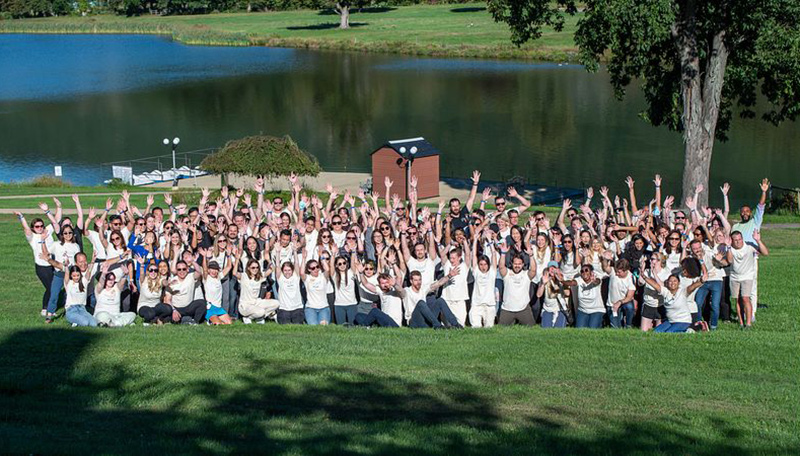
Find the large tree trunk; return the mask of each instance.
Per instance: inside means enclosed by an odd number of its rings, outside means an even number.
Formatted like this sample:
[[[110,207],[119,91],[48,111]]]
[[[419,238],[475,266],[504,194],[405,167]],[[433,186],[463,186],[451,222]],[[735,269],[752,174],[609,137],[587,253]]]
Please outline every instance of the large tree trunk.
[[[337,3],[336,10],[340,16],[340,24],[339,29],[349,29],[349,4],[341,3]]]
[[[676,29],[676,36],[681,55],[683,119],[685,151],[682,194],[682,203],[685,208],[687,199],[694,197],[696,189],[702,184],[703,190],[698,196],[697,207],[707,206],[708,202],[710,168],[725,71],[729,52],[724,42],[724,30],[714,36],[707,52],[705,73],[701,73],[697,37],[695,33],[695,22],[693,2],[688,3],[684,21]]]

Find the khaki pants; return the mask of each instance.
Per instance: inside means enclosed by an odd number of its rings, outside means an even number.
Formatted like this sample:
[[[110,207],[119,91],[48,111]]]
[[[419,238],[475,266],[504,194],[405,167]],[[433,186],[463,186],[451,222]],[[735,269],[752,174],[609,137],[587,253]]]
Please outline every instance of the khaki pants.
[[[136,318],[136,314],[132,312],[123,312],[116,314],[112,314],[108,312],[101,311],[94,315],[98,325],[103,324],[113,327],[120,327],[133,324]]]
[[[488,305],[484,304],[473,305],[469,313],[469,321],[472,327],[482,327],[489,328],[494,326],[496,314],[496,305],[492,304]]]
[[[258,299],[254,302],[239,302],[239,316],[249,318],[256,320],[264,319],[276,313],[279,306],[278,300],[272,299]]]
[[[750,296],[752,307],[752,316],[755,316],[757,307],[758,299],[758,272],[759,258],[756,256],[754,266],[755,264],[755,272],[752,287],[752,291]]]

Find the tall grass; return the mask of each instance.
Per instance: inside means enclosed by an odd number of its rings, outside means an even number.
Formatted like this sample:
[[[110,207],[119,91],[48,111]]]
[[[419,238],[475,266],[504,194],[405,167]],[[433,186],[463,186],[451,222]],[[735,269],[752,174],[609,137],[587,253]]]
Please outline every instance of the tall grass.
[[[29,180],[16,182],[14,181],[7,183],[0,183],[0,189],[9,188],[61,188],[72,187],[72,183],[63,179],[60,177],[45,175],[35,177]]]

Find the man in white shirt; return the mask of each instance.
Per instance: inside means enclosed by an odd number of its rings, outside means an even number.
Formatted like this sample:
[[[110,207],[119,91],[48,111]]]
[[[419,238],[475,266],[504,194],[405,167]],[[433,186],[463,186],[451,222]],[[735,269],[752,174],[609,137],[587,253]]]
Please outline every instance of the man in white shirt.
[[[616,328],[622,328],[622,315],[625,314],[625,326],[629,328],[633,327],[633,319],[635,314],[634,295],[636,289],[633,280],[633,276],[630,270],[630,263],[625,259],[618,260],[612,269],[607,259],[603,258],[604,271],[610,276],[608,303],[608,314],[611,327]]]
[[[503,279],[503,300],[498,321],[499,325],[512,325],[516,323],[529,326],[534,326],[535,322],[533,314],[529,305],[531,297],[530,292],[531,283],[536,275],[536,262],[530,262],[530,268],[525,272],[524,267],[524,260],[518,256],[513,257],[510,271],[506,266],[506,258],[508,251],[507,245],[503,243],[503,249],[498,268],[500,275]]]
[[[731,295],[737,303],[736,307],[740,326],[744,329],[748,329],[752,326],[753,310],[751,299],[752,289],[757,270],[756,265],[756,254],[767,256],[768,250],[761,240],[760,231],[754,231],[752,235],[754,240],[757,244],[758,250],[749,244],[745,243],[742,233],[734,230],[731,234],[731,249],[728,251],[724,266],[731,265],[730,283]]]
[[[403,297],[405,318],[409,328],[429,328],[440,329],[444,327],[457,328],[464,328],[450,309],[445,300],[441,298],[431,299],[425,297],[447,283],[459,274],[459,267],[454,267],[446,275],[426,288],[422,288],[422,274],[416,270],[409,273],[410,286],[399,290],[399,294]],[[440,315],[444,315],[444,325],[439,321]]]

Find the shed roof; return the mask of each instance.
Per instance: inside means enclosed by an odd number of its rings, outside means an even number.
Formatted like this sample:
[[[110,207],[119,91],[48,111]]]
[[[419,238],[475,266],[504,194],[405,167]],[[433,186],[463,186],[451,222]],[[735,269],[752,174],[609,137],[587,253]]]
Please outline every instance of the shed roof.
[[[415,154],[415,158],[440,155],[440,151],[437,149],[430,143],[422,137],[416,137],[418,138],[413,138],[388,141],[373,152],[373,154],[382,148],[387,147],[391,148],[399,155],[405,155],[400,151],[401,147],[405,148],[407,153],[413,147],[417,147],[417,153]]]

